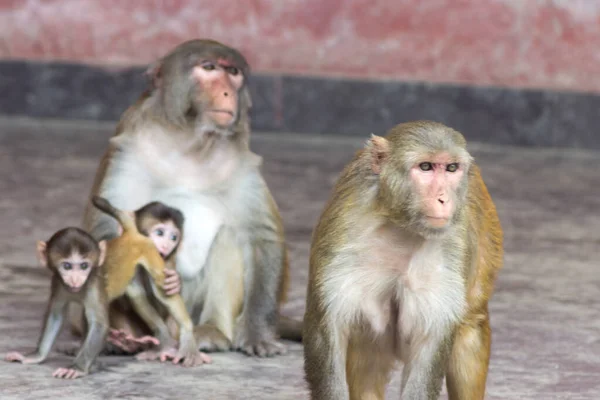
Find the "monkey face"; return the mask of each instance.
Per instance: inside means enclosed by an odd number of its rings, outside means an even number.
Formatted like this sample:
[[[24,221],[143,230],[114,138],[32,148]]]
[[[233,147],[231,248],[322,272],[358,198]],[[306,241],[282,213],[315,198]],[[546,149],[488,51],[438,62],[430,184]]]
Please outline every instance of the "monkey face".
[[[225,58],[208,58],[201,61],[193,67],[191,75],[196,83],[196,95],[200,101],[195,101],[201,107],[203,122],[208,123],[213,123],[218,127],[223,128],[227,128],[233,125],[237,119],[239,112],[239,92],[243,85],[244,79],[241,69],[234,65]]]
[[[88,278],[93,266],[95,265],[97,261],[88,256],[83,256],[75,252],[68,257],[56,260],[54,260],[56,269],[67,289],[72,292],[79,292],[83,287]]]
[[[184,122],[193,124],[196,132],[213,132],[231,136],[231,128],[238,122],[243,111],[250,107],[250,99],[246,82],[249,72],[249,67],[246,60],[237,50],[211,40],[191,40],[180,45],[148,69],[147,73],[151,80],[153,88],[159,92],[161,106],[168,119],[177,124]]]
[[[149,230],[149,236],[153,241],[160,254],[165,258],[169,256],[177,246],[180,240],[180,231],[171,220],[166,222],[162,222],[155,225]]]
[[[426,159],[411,168],[410,173],[410,178],[416,193],[420,201],[421,214],[425,224],[433,228],[443,228],[449,224],[456,208],[457,196],[457,189],[462,179],[464,172],[460,164],[454,160],[446,153],[441,153]]]

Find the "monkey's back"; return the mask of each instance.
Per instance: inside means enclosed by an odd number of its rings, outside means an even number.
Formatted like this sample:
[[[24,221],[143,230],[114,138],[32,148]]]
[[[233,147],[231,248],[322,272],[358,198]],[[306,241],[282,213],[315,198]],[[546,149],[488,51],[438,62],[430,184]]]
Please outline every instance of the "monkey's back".
[[[472,249],[471,255],[473,268],[470,269],[470,275],[467,280],[468,284],[468,295],[471,299],[469,303],[477,308],[483,307],[487,308],[487,301],[491,295],[496,277],[503,264],[503,233],[495,205],[487,189],[478,166],[473,164],[471,168],[470,175],[468,201],[468,212],[469,222],[468,239]]]
[[[107,249],[106,258],[103,266],[105,277],[106,290],[109,301],[121,296],[125,293],[127,287],[134,277],[138,266],[141,266],[149,272],[154,280],[161,276],[164,277],[164,262],[150,239],[138,233],[131,233],[127,232],[122,235],[107,242]]]

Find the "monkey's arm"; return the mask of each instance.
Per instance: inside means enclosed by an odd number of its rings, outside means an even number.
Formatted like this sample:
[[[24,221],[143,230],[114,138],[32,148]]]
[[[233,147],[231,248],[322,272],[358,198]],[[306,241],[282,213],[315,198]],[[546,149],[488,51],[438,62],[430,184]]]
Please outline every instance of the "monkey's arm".
[[[249,223],[250,241],[244,248],[245,283],[244,288],[244,305],[236,331],[235,344],[237,348],[250,355],[268,356],[285,353],[285,347],[276,341],[276,330],[278,321],[279,303],[287,266],[286,249],[284,239],[283,225],[276,205],[266,185],[257,173],[253,196],[248,196],[250,209],[248,213]]]
[[[64,319],[64,314],[67,303],[61,295],[55,292],[59,289],[53,287],[47,310],[41,335],[37,347],[36,351],[24,356],[19,353],[11,353],[6,357],[11,361],[18,361],[25,364],[37,364],[43,362],[47,357],[53,346],[62,326]]]
[[[308,300],[306,313],[304,319],[303,341],[304,349],[304,369],[311,392],[311,400],[349,400],[349,392],[346,377],[346,360],[348,344],[346,336],[333,326],[329,327],[324,323],[323,314],[317,307],[316,302]],[[307,299],[313,298],[309,293]]]
[[[101,297],[101,292],[97,287],[92,286],[85,302],[85,315],[89,328],[85,340],[72,365],[70,368],[83,372],[83,374],[88,374],[90,368],[104,347],[109,325],[108,310],[108,305],[106,299]]]
[[[453,342],[454,333],[448,333],[441,338],[435,333],[425,339],[428,343],[419,347],[418,352],[409,355],[410,361],[405,363],[403,371],[402,382],[402,398],[421,400],[434,400],[438,398],[443,381]]]

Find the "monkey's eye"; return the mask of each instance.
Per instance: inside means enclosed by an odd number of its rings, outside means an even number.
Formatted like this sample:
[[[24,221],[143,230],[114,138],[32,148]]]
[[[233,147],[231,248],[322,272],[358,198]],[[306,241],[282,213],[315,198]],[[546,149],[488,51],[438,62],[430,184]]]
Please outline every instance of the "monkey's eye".
[[[429,162],[424,162],[418,165],[422,171],[428,171],[432,169],[433,167],[431,163]]]
[[[202,68],[208,71],[215,70],[216,67],[215,66],[212,62],[205,62],[201,64]]]
[[[447,168],[445,169],[449,172],[454,172],[458,170],[459,164],[457,163],[450,163],[452,164],[448,164]]]
[[[226,67],[226,71],[233,76],[238,75],[239,71],[240,70],[236,67]]]
[[[71,270],[72,268],[72,264],[68,262],[65,262],[61,263],[62,268],[65,270]]]
[[[157,236],[162,237],[164,234],[164,230],[159,228],[159,230],[158,228],[155,232]]]
[[[86,270],[89,266],[90,265],[86,262],[84,262],[80,264],[81,271],[82,270]]]
[[[177,240],[177,236],[178,235],[174,234],[171,236],[171,240],[175,242]]]

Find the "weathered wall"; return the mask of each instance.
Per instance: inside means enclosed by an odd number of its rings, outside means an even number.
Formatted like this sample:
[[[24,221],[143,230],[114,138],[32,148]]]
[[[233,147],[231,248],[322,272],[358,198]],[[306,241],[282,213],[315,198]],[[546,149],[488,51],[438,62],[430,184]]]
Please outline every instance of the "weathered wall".
[[[593,91],[600,92],[600,0],[253,0],[237,1],[177,0],[0,0],[0,59],[61,60],[115,66],[143,65],[182,41],[195,37],[211,37],[238,47],[247,55],[255,71],[266,72],[396,79]]]

